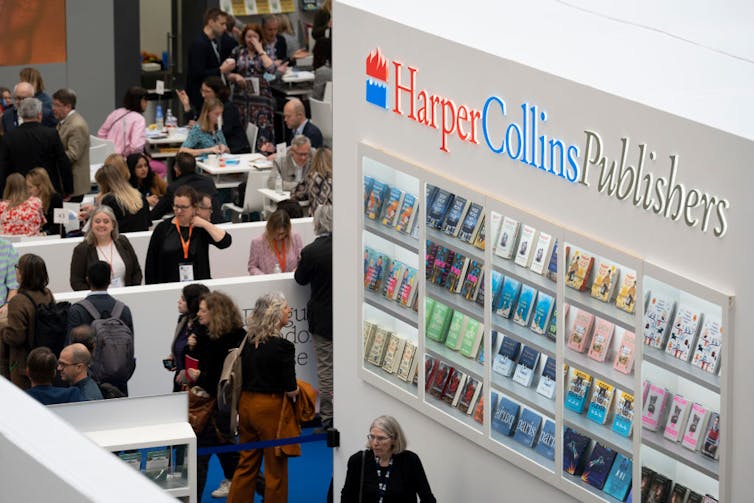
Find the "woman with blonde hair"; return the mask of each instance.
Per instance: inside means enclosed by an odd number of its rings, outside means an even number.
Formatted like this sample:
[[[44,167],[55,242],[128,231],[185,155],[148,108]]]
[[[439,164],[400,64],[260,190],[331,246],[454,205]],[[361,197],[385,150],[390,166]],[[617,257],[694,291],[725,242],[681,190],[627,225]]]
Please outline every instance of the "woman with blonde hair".
[[[291,230],[291,220],[286,210],[278,209],[269,216],[264,233],[252,240],[247,268],[250,275],[258,275],[285,272],[291,272],[296,269],[303,246],[301,236]]]
[[[226,140],[222,131],[219,127],[218,120],[223,114],[224,106],[220,100],[215,98],[211,98],[204,101],[201,113],[196,124],[191,129],[186,139],[180,149],[181,152],[186,152],[196,157],[205,154],[222,154],[229,151]]]
[[[148,203],[142,194],[130,184],[118,167],[105,163],[95,174],[95,179],[100,188],[101,204],[108,206],[112,209],[121,232],[128,232],[145,231],[149,229],[151,221],[149,217],[149,207]]]
[[[46,221],[41,230],[47,234],[56,234],[60,233],[62,237],[64,232],[62,225],[54,224],[54,209],[63,207],[63,200],[61,195],[54,189],[46,169],[42,168],[35,168],[26,174],[26,188],[29,195],[40,199],[43,213],[45,216]]]
[[[0,234],[29,236],[39,234],[42,226],[46,221],[42,209],[42,201],[37,197],[28,195],[24,176],[18,173],[13,173],[7,178],[2,201],[0,201]]]
[[[44,81],[40,72],[36,68],[30,67],[24,67],[19,73],[19,78],[20,82],[26,82],[32,85],[34,89],[34,98],[38,99],[42,103],[43,111],[42,125],[52,127],[56,126],[57,122],[52,111],[52,98],[45,91]]]
[[[332,167],[332,151],[328,148],[323,147],[316,150],[313,156],[311,165],[305,180],[298,184],[291,198],[300,202],[308,201],[309,205],[309,215],[313,215],[319,205],[332,205],[333,172]]]

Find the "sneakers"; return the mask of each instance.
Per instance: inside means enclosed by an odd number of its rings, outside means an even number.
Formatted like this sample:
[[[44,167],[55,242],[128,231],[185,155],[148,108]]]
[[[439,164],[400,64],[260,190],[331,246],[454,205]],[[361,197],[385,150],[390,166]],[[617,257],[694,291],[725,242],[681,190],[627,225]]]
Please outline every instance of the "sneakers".
[[[220,484],[220,486],[216,490],[212,491],[211,496],[214,498],[226,498],[229,494],[230,489],[231,485],[231,481],[225,478]]]

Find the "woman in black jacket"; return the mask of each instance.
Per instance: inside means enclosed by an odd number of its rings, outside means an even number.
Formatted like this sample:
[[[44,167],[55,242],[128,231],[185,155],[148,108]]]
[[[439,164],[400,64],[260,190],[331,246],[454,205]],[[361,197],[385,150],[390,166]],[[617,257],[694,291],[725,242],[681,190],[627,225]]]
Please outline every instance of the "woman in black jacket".
[[[166,363],[166,369],[175,371],[173,391],[180,391],[183,385],[191,383],[186,374],[186,356],[195,357],[194,350],[198,333],[207,330],[204,326],[199,324],[197,314],[201,298],[211,292],[204,284],[194,283],[186,286],[182,289],[182,293],[178,301],[178,310],[180,314],[177,323],[170,355],[165,359],[173,362],[170,369]],[[189,344],[190,335],[194,335],[193,344]]]

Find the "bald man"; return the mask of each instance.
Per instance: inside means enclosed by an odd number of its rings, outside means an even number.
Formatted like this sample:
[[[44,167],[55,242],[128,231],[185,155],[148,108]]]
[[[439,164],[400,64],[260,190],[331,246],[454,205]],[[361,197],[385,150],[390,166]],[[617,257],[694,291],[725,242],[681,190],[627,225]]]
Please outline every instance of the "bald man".
[[[3,135],[9,132],[19,125],[17,107],[23,99],[33,97],[34,95],[34,88],[29,82],[20,82],[14,87],[13,94],[14,104],[3,113],[2,120],[2,125]]]
[[[74,343],[64,348],[61,352],[58,362],[58,367],[62,380],[70,385],[78,388],[84,401],[104,399],[97,384],[92,378],[88,376],[88,366],[91,359],[91,355],[88,349],[82,343]]]
[[[286,135],[286,143],[290,146],[293,138],[298,135],[306,136],[310,141],[312,148],[320,148],[323,144],[323,137],[319,128],[306,118],[304,104],[297,98],[292,98],[285,104],[283,112],[284,120],[287,128]]]

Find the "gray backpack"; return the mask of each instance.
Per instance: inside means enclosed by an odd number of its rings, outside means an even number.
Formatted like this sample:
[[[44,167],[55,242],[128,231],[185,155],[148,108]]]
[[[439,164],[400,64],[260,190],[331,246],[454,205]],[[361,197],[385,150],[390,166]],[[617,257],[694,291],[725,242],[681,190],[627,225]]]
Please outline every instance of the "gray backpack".
[[[110,318],[101,318],[100,314],[91,302],[85,299],[79,302],[95,320],[90,325],[95,333],[95,347],[90,366],[90,372],[93,379],[98,382],[126,382],[133,374],[135,369],[134,346],[134,336],[132,331],[120,318],[125,306],[121,301],[116,300]]]

